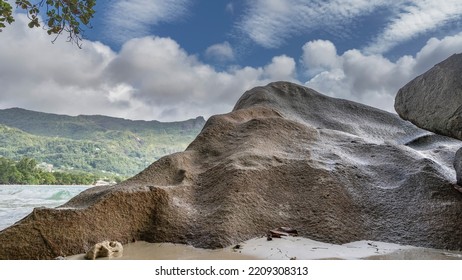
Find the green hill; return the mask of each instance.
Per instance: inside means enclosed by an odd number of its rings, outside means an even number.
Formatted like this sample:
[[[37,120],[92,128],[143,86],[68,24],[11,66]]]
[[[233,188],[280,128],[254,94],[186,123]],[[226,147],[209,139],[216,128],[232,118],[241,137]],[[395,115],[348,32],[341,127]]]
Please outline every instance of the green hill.
[[[128,176],[136,174],[154,161],[167,154],[184,150],[187,146],[197,135],[205,124],[205,120],[201,117],[180,122],[137,121],[103,116],[71,116],[51,114],[15,108],[11,109],[0,110],[0,156],[15,160],[19,160],[24,157],[34,158],[39,162],[45,162],[53,165],[55,169],[64,170],[79,170],[89,172],[108,172]]]

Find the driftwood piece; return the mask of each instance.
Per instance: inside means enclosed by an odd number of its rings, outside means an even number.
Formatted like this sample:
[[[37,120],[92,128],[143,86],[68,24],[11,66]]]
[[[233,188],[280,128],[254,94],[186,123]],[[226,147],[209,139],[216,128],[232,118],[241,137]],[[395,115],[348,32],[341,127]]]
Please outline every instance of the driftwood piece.
[[[298,231],[295,229],[288,227],[279,227],[279,228],[271,230],[270,229],[267,235],[267,241],[272,240],[272,238],[280,238],[283,236],[298,236]]]

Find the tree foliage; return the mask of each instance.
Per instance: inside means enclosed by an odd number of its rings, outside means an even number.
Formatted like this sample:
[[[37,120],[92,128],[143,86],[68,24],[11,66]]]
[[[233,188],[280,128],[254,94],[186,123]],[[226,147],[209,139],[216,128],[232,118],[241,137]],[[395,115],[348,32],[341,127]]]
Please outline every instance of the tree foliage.
[[[0,157],[0,184],[17,184],[38,185],[42,184],[51,185],[88,185],[93,184],[98,180],[98,176],[94,174],[79,172],[74,173],[66,172],[47,172],[37,167],[37,161],[34,159],[25,157],[18,161],[17,162],[7,158]]]
[[[92,173],[105,171],[108,173],[132,176],[141,171],[154,161],[165,155],[184,150],[200,132],[205,122],[203,118],[171,123],[163,123],[155,121],[133,121],[101,116],[83,116],[73,117],[35,112],[19,109],[0,110],[0,155],[15,160],[19,160],[23,157],[35,158],[37,161],[52,164],[56,169],[65,170],[79,170]]]
[[[30,21],[28,24],[29,28],[42,27],[46,30],[49,35],[55,35],[54,42],[58,36],[63,33],[67,33],[68,41],[76,43],[80,48],[83,31],[83,27],[91,28],[90,21],[95,12],[93,8],[96,4],[96,0],[41,0],[34,3],[27,0],[15,0],[16,7],[24,11],[27,15]],[[14,22],[14,17],[11,4],[4,0],[0,0],[0,32],[5,28],[7,24]],[[43,17],[43,21],[39,20]]]

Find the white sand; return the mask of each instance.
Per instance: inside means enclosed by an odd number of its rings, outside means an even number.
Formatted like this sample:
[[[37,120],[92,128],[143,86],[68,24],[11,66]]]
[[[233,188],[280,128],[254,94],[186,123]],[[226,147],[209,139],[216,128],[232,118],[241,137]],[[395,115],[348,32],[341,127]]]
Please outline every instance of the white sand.
[[[254,256],[260,259],[300,259],[304,260],[315,259],[449,259],[453,258],[458,259],[462,259],[462,252],[453,252],[409,246],[373,241],[358,241],[341,245],[326,243],[299,237],[285,237],[279,239],[275,238],[271,241],[267,241],[266,238],[253,239],[243,243],[242,253]]]
[[[231,246],[223,249],[211,250],[196,248],[187,245],[166,243],[157,243],[137,242],[124,245],[124,253],[122,257],[113,258],[111,259],[130,260],[172,260],[177,259],[181,260],[228,259],[270,259],[274,260],[293,259],[301,260],[320,259],[429,259],[433,260],[442,259],[462,259],[462,252],[453,252],[441,250],[406,246],[396,244],[373,241],[360,241],[339,245],[315,241],[310,239],[298,237],[282,237],[267,241],[266,238],[258,238],[249,240],[239,244],[240,249],[235,249]],[[65,258],[73,260],[83,259],[84,254],[81,254]]]

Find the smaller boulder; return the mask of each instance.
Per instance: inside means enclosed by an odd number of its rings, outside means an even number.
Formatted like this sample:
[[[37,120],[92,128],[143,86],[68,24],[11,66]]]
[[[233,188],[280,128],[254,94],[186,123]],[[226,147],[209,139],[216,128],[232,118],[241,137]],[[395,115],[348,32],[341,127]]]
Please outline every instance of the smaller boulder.
[[[123,247],[121,243],[116,241],[104,241],[94,245],[85,255],[85,259],[94,260],[97,258],[104,257],[118,257],[122,256],[123,252]]]
[[[419,127],[432,132],[462,140],[462,54],[455,54],[432,68],[423,74],[414,79],[399,90],[395,99],[395,109],[400,117],[411,122]]]
[[[454,163],[453,163],[456,173],[457,184],[460,186],[462,186],[462,148],[457,151],[454,159]]]

